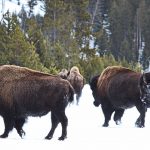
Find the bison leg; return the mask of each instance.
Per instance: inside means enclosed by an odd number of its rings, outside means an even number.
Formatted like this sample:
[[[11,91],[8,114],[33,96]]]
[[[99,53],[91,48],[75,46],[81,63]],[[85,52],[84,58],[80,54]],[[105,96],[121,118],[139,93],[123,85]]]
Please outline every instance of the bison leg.
[[[64,111],[58,111],[56,112],[52,112],[51,115],[52,127],[50,131],[46,137],[44,138],[47,139],[51,139],[53,136],[55,130],[59,122],[61,123],[62,127],[62,134],[60,138],[59,136],[59,140],[64,140],[66,138],[67,132],[67,128],[68,120],[66,116]]]
[[[79,105],[79,103],[80,95],[76,94],[77,105]]]
[[[57,115],[53,112],[51,112],[51,118],[52,126],[50,131],[46,137],[44,138],[47,139],[52,139],[54,132],[59,122]]]
[[[59,116],[59,119],[62,126],[62,134],[60,138],[59,136],[59,140],[64,140],[67,136],[67,130],[68,120],[65,114],[65,111],[61,111],[63,112],[60,112],[58,116]]]
[[[81,92],[79,91],[76,95],[77,105],[79,105],[79,100],[81,96],[82,92],[81,90]]]
[[[125,109],[117,109],[116,111],[115,109],[114,120],[116,123],[116,125],[119,125],[121,122],[121,117],[123,116],[124,110]]]
[[[14,125],[14,120],[10,117],[4,117],[4,121],[5,129],[4,133],[0,136],[1,138],[5,138],[8,137],[9,132],[13,129]]]
[[[140,115],[136,121],[135,125],[138,127],[143,128],[145,125],[145,114],[147,109],[146,108],[145,104],[144,103],[140,103],[142,104],[136,106],[138,110],[140,113]]]
[[[18,118],[20,119],[16,119],[15,122],[15,126],[14,127],[16,128],[17,132],[22,139],[22,136],[26,135],[25,134],[24,130],[22,128],[24,124],[26,119],[24,118]]]
[[[102,106],[102,110],[104,114],[105,120],[103,126],[104,127],[108,127],[109,126],[109,122],[111,118],[111,116],[114,110],[112,107],[108,107]]]

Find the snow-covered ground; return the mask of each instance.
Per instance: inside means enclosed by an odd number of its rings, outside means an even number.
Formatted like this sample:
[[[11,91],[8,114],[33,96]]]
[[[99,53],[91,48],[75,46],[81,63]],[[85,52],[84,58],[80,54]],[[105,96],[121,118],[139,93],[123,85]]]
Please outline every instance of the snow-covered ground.
[[[75,103],[67,106],[66,112],[68,119],[68,138],[63,141],[58,141],[58,138],[61,134],[61,127],[60,125],[57,127],[52,140],[45,140],[44,138],[50,130],[51,124],[50,118],[50,114],[47,115],[40,118],[38,117],[29,117],[28,121],[23,127],[27,135],[22,139],[21,139],[14,128],[11,133],[10,131],[9,137],[5,139],[0,139],[0,147],[6,149],[25,150],[33,148],[37,150],[41,149],[45,150],[46,149],[56,150],[58,149],[69,150],[73,149],[73,150],[77,149],[90,150],[109,149],[107,150],[113,149],[117,150],[140,149],[144,150],[149,148],[150,137],[149,139],[150,131],[150,111],[148,110],[146,117],[146,128],[135,128],[134,124],[139,114],[135,107],[127,110],[126,110],[124,115],[122,119],[122,124],[117,127],[112,119],[110,122],[110,126],[106,128],[102,127],[104,119],[102,112],[100,107],[96,108],[93,104],[93,99],[91,91],[89,85],[85,85],[80,102],[78,107]],[[4,130],[3,118],[0,118],[0,134],[2,134]]]

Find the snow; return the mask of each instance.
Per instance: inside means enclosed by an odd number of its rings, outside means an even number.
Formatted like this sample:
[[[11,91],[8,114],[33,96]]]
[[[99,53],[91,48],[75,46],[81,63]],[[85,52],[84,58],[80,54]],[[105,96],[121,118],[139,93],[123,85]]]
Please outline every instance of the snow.
[[[134,124],[139,114],[135,107],[130,109],[126,110],[124,115],[122,119],[122,125],[116,125],[113,120],[113,116],[109,126],[110,127],[102,127],[104,120],[103,114],[100,107],[95,107],[93,104],[93,99],[91,91],[89,85],[85,85],[83,91],[80,101],[79,105],[76,105],[76,103],[68,105],[66,109],[66,114],[68,118],[68,133],[67,138],[63,141],[59,141],[58,138],[61,134],[61,127],[60,125],[57,127],[52,140],[45,140],[44,138],[50,130],[51,124],[50,117],[50,113],[45,116],[41,117],[29,117],[28,122],[24,125],[23,129],[25,130],[26,134],[23,139],[21,139],[14,128],[7,138],[3,139],[0,139],[0,146],[5,148],[6,150],[12,148],[16,150],[25,150],[33,148],[37,150],[44,149],[62,149],[66,150],[77,149],[91,150],[108,149],[108,150],[112,149],[119,150],[136,149],[140,149],[144,150],[149,148],[150,113],[149,109],[146,116],[146,128],[136,128]],[[0,118],[0,134],[2,134],[4,130],[3,118]]]

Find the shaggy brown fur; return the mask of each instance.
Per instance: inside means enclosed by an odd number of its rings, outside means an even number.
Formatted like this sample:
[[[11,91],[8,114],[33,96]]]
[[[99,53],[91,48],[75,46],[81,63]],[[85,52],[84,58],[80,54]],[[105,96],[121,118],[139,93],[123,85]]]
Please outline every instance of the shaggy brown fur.
[[[90,86],[92,90],[94,99],[95,99],[94,104],[95,106],[99,106],[101,104],[102,109],[105,117],[105,121],[103,125],[104,126],[108,126],[109,121],[111,118],[112,113],[115,111],[114,120],[117,125],[120,121],[125,109],[130,108],[134,106],[136,106],[140,114],[139,118],[137,119],[136,124],[139,127],[144,127],[145,117],[145,113],[146,109],[145,108],[145,104],[141,101],[140,96],[140,90],[139,86],[140,86],[139,82],[141,77],[141,73],[138,73],[127,68],[123,67],[115,66],[111,66],[113,67],[108,67],[102,72],[100,76],[97,76],[93,77],[90,83]]]
[[[106,95],[107,93],[107,86],[111,80],[114,76],[121,73],[122,74],[126,73],[130,73],[135,72],[127,68],[118,66],[110,66],[108,67],[105,69],[104,69],[99,78],[97,83],[97,87],[98,89],[104,91],[100,94],[102,94]]]
[[[22,129],[23,124],[28,116],[41,116],[46,114],[51,111],[52,128],[49,133],[46,137],[47,139],[51,139],[59,121],[62,125],[62,134],[59,140],[65,140],[67,133],[67,118],[65,114],[65,109],[68,103],[73,101],[74,91],[70,83],[66,80],[64,80],[58,76],[47,74],[26,68],[12,65],[4,65],[0,67],[0,115],[4,118],[5,130],[1,136],[2,138],[7,137],[10,131],[15,127],[21,137],[24,132]]]
[[[82,75],[80,74],[79,69],[78,67],[74,66],[70,69],[70,70],[69,74],[67,78],[69,82],[70,82],[74,89],[76,94],[77,104],[79,103],[79,99],[82,93],[82,90],[84,86],[84,79]]]

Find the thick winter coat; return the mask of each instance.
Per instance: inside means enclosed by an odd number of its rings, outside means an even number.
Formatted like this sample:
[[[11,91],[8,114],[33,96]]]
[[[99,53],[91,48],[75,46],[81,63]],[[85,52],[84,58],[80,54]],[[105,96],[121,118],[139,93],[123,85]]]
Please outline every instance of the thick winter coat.
[[[141,100],[140,95],[140,84],[139,84],[141,76],[141,73],[136,72],[131,70],[127,68],[117,66],[113,66],[111,67],[107,67],[100,75],[93,77],[90,83],[90,86],[92,90],[94,99],[95,99],[94,104],[95,106],[99,106],[101,103],[102,110],[104,114],[105,120],[103,126],[108,126],[111,118],[112,113],[115,112],[114,117],[114,121],[115,121],[117,125],[120,121],[125,109],[130,108],[134,106],[136,106],[137,110],[139,111],[140,115],[136,122],[136,126],[140,127],[144,127],[145,119],[146,108],[145,103]]]
[[[0,67],[0,115],[4,118],[5,131],[0,137],[4,138],[8,136],[9,132],[15,127],[17,131],[21,137],[25,133],[22,128],[25,121],[28,116],[42,116],[46,114],[51,111],[51,116],[52,126],[50,131],[46,137],[46,139],[51,139],[56,128],[59,122],[62,126],[62,134],[59,140],[64,140],[67,135],[67,126],[68,120],[65,114],[65,109],[68,103],[73,101],[74,90],[69,82],[57,76],[52,75],[43,73],[23,67],[12,65],[4,65]]]

